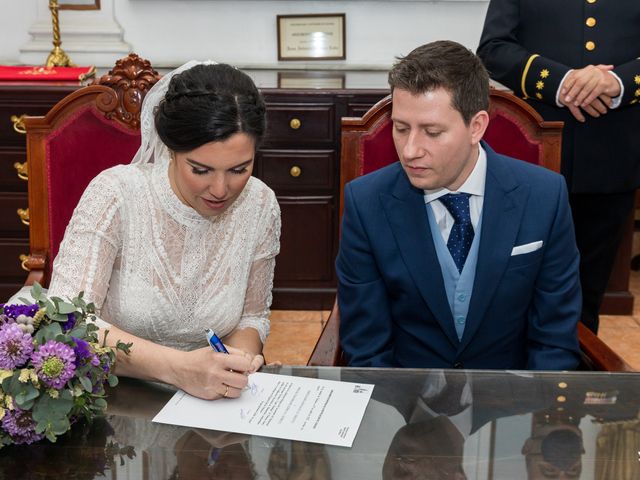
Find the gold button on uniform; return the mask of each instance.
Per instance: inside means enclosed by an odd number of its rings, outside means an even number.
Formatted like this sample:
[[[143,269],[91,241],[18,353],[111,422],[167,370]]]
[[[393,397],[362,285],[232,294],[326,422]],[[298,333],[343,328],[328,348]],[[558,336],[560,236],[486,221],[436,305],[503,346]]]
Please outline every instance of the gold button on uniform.
[[[558,387],[562,389],[563,389],[567,388],[567,383],[565,382],[560,382],[559,384],[558,382]]]
[[[586,19],[586,22],[585,22],[588,27],[594,27],[596,24],[596,19],[592,17],[590,17]]]
[[[587,0],[587,3],[592,4],[596,2],[596,0]]]
[[[586,41],[585,48],[589,51],[593,51],[596,47],[594,42],[592,41],[588,41],[587,43]]]
[[[561,395],[559,396],[558,396],[556,400],[558,401],[556,402],[562,403],[566,402],[566,397],[562,395]]]

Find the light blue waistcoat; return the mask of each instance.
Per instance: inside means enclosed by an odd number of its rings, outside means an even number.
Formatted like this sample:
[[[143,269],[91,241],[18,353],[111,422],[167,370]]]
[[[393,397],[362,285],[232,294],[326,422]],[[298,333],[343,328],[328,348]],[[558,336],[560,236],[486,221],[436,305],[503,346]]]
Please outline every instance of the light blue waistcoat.
[[[425,204],[426,209],[432,235],[446,290],[447,298],[453,317],[458,340],[462,339],[467,317],[471,297],[473,290],[481,233],[482,215],[480,217],[477,228],[474,229],[474,238],[461,274],[457,269],[437,224],[430,204]]]

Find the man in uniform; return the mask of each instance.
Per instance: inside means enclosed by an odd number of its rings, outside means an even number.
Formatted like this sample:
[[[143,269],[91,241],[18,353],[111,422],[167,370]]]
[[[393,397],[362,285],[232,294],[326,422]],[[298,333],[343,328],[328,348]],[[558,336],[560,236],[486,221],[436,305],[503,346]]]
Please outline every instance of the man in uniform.
[[[581,321],[597,334],[599,310],[625,226],[633,209],[635,189],[640,185],[640,136],[636,133],[640,122],[640,27],[640,2],[632,0],[566,0],[560,3],[555,0],[492,0],[489,5],[478,52],[492,78],[505,85],[524,98],[547,120],[560,120],[564,122],[562,149],[562,172],[568,184],[578,247],[581,255],[580,274],[583,297]]]

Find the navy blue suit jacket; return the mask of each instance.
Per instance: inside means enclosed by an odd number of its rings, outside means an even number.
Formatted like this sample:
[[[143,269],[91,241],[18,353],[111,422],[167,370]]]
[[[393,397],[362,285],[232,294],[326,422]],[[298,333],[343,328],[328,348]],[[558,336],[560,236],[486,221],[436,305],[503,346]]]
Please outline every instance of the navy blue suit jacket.
[[[581,301],[578,267],[579,262],[564,178],[554,172],[497,154],[483,143],[487,156],[487,169],[478,260],[472,296],[463,337],[458,341],[425,208],[423,191],[412,186],[398,162],[350,182],[345,188],[340,250],[336,262],[338,278],[338,300],[341,316],[340,339],[348,363],[353,366],[555,370],[576,368],[579,361],[577,330]],[[543,248],[530,253],[511,256],[513,247],[543,240]]]

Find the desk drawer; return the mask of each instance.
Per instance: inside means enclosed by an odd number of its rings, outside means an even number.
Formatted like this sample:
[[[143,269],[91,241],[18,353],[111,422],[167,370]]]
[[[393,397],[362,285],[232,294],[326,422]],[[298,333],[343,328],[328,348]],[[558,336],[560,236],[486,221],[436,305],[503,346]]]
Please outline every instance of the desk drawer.
[[[28,238],[29,234],[29,227],[22,222],[17,212],[18,209],[24,210],[28,210],[28,198],[26,194],[22,193],[0,193],[0,230],[4,237],[19,238]],[[25,222],[29,219],[25,217]]]
[[[268,103],[267,108],[267,134],[263,145],[278,147],[283,146],[302,147],[333,146],[335,139],[335,105],[326,103]]]
[[[261,177],[264,182],[277,192],[285,190],[304,190],[315,189],[330,190],[334,188],[334,179],[335,151],[331,150],[301,151],[279,150],[263,150],[259,153],[261,164]]]
[[[26,169],[26,151],[22,149],[3,148],[0,144],[0,191],[22,192],[27,193],[27,182],[26,177],[22,180],[18,175],[18,168],[23,167]]]
[[[21,268],[20,254],[29,254],[29,243],[28,239],[23,240],[7,239],[0,239],[0,283],[16,281],[23,282],[29,273]]]
[[[44,115],[59,101],[67,95],[78,89],[81,85],[68,85],[64,86],[16,84],[12,86],[4,85],[0,87],[0,144],[4,146],[10,146],[24,148],[26,138],[22,132],[22,122],[16,122],[22,115],[37,116]]]

